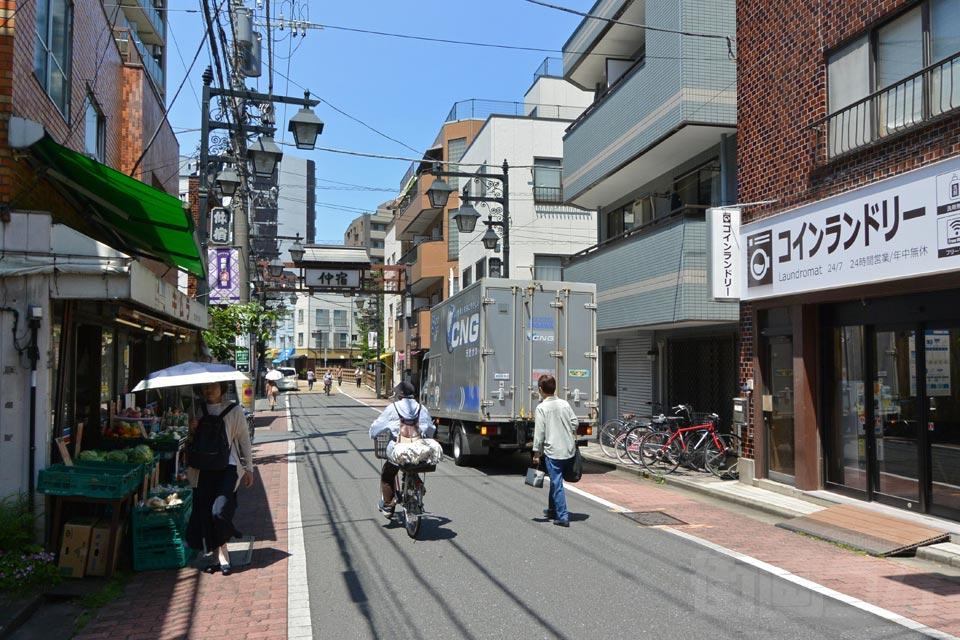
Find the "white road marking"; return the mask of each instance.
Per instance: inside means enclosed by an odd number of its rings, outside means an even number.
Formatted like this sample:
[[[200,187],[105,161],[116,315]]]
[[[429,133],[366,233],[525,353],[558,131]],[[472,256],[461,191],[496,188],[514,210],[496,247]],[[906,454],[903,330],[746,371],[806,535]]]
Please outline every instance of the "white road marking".
[[[296,448],[295,440],[289,440],[288,445],[288,502],[287,506],[288,526],[288,553],[290,554],[288,564],[288,604],[287,639],[313,639],[305,549],[304,545],[298,475],[298,465],[295,459]],[[286,417],[289,431],[293,430],[292,418],[289,403],[286,403]]]
[[[658,527],[659,530],[667,532],[775,576],[824,596],[849,605],[930,637],[946,640],[960,640],[960,638],[927,626],[919,622],[837,591],[796,575],[784,569],[700,538],[685,531],[667,527]],[[566,483],[563,488],[591,500],[613,511],[622,513],[630,510]]]

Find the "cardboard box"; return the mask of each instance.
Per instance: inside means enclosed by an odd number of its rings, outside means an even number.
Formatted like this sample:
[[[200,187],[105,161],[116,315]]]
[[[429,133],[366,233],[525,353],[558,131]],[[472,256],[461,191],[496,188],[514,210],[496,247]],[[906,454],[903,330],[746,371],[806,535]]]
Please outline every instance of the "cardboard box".
[[[62,576],[80,578],[84,577],[92,532],[97,522],[97,518],[83,518],[69,521],[64,527],[60,552],[59,569]]]
[[[91,576],[105,576],[110,556],[109,544],[110,540],[110,521],[99,521],[92,530],[85,574]],[[121,523],[118,531],[116,543],[112,552],[114,569],[118,567],[119,552],[122,545],[123,533],[123,527]]]

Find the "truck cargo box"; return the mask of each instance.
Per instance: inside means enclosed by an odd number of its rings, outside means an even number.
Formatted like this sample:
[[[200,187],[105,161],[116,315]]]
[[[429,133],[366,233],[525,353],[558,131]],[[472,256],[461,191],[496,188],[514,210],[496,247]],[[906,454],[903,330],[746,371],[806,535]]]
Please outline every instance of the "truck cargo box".
[[[567,399],[582,422],[593,424],[597,418],[598,398],[595,285],[590,283],[483,278],[432,308],[430,322],[431,349],[427,356],[428,367],[421,389],[421,399],[434,417],[471,424],[521,423],[532,420],[540,400],[536,385],[540,376],[549,372],[557,378],[557,397]]]

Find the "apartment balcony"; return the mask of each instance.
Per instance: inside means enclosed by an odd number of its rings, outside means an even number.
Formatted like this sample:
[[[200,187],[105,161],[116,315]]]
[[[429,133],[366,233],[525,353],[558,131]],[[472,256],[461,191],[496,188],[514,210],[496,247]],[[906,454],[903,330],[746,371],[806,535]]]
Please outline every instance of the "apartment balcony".
[[[445,277],[449,275],[450,266],[456,266],[456,262],[449,262],[448,257],[448,247],[446,242],[443,238],[439,239],[420,242],[401,258],[401,263],[410,265],[410,290],[412,295],[418,295],[425,291],[443,283]]]
[[[120,0],[119,3],[128,22],[133,25],[143,42],[152,45],[165,45],[165,23],[160,13],[154,5],[153,0]]]
[[[149,52],[147,47],[140,38],[138,33],[132,26],[122,27],[114,27],[114,38],[118,45],[124,62],[129,65],[141,66],[146,72],[160,96],[164,95],[164,77],[162,68]]]
[[[430,349],[430,331],[431,327],[430,320],[430,308],[422,308],[414,311],[410,326],[409,339],[411,345],[415,345],[416,349]]]
[[[565,78],[590,89],[597,88],[597,99],[569,128],[564,138],[563,200],[591,211],[609,204],[669,170],[719,144],[722,136],[736,131],[736,62],[729,55],[725,39],[686,38],[675,33],[649,32],[628,38],[628,33],[601,21],[586,19],[565,46],[564,63]],[[624,12],[621,20],[637,11],[647,25],[722,35],[736,32],[734,3],[717,0],[708,12],[700,1],[681,0],[678,12],[676,3],[646,3],[624,0],[603,6],[602,14]],[[636,59],[616,72],[594,68],[610,59],[620,60],[628,48]]]
[[[814,137],[813,148],[815,164],[819,166],[907,133],[918,126],[956,115],[960,107],[960,53],[957,53],[831,114],[807,127]]]
[[[431,208],[426,192],[433,183],[435,177],[429,174],[425,174],[416,177],[415,181],[404,197],[398,210],[396,221],[396,232],[399,240],[412,240],[417,236],[428,235],[431,228],[435,226],[438,219],[442,214],[442,210]]]
[[[739,316],[739,302],[719,302],[712,299],[708,279],[710,264],[704,207],[686,207],[589,248],[570,257],[564,267],[564,280],[596,283],[598,308],[597,331],[613,332],[631,329],[654,330],[736,323]]]
[[[564,45],[562,62],[565,78],[586,91],[593,91],[606,75],[606,58],[622,60],[630,58],[644,43],[645,31],[622,23],[644,24],[646,20],[646,3],[640,0],[615,0],[604,4],[598,3],[590,13],[593,17],[619,20],[621,24],[595,19],[584,19]],[[669,3],[675,8],[677,3]]]

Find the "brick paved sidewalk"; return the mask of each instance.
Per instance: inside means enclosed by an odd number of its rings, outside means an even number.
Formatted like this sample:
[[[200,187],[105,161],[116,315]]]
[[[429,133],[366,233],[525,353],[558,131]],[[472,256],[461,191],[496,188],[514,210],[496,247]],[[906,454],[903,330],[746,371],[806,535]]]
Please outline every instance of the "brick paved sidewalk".
[[[822,541],[797,534],[734,512],[719,505],[715,506],[660,487],[650,481],[630,478],[609,471],[585,474],[576,487],[631,511],[661,511],[687,524],[670,527],[687,534],[771,564],[818,584],[890,611],[952,635],[960,636],[960,582],[955,578],[938,573],[915,569],[895,560],[868,556]],[[759,602],[764,594],[756,591],[757,585],[736,585],[747,595],[757,596]],[[715,561],[721,563],[733,560],[720,558]]]
[[[127,585],[123,596],[102,608],[76,638],[83,640],[106,638],[121,640],[160,640],[226,638],[235,639],[287,638],[287,569],[288,559],[287,486],[287,442],[254,444],[254,459],[257,477],[253,488],[239,490],[236,524],[243,534],[255,537],[251,564],[238,568],[232,575],[206,574],[192,567],[176,570],[161,570],[136,573]],[[258,425],[268,425],[271,431],[288,431],[286,418],[283,412],[257,411]]]

